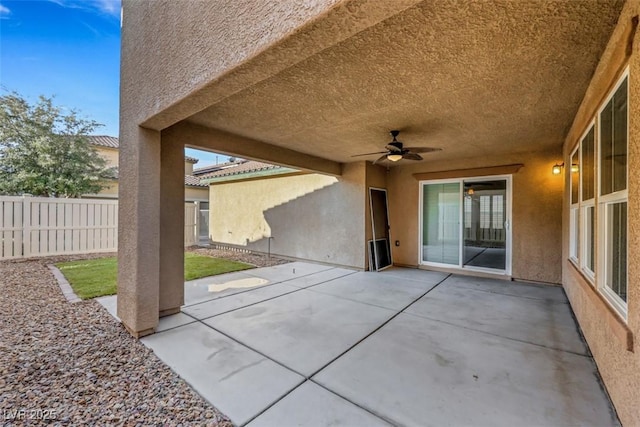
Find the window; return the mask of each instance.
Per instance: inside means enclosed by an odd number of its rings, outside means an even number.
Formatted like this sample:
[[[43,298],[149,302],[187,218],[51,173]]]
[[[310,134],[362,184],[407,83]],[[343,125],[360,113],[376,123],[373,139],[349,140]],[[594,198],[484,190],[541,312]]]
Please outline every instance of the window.
[[[584,275],[625,319],[627,312],[627,222],[628,198],[627,181],[628,171],[627,161],[628,139],[628,70],[620,79],[601,107],[597,115],[597,123],[591,123],[571,155],[570,175],[569,258]]]
[[[575,262],[578,263],[579,247],[579,176],[580,178],[579,171],[579,156],[578,147],[571,156],[570,183],[571,190],[570,209],[570,259]]]
[[[594,260],[595,252],[595,184],[595,134],[594,125],[591,126],[580,143],[580,185],[581,189],[580,194],[580,214],[579,218],[581,222],[580,230],[581,230],[579,241],[581,242],[580,255],[580,267],[587,277],[593,282],[595,279],[595,264]]]
[[[599,115],[599,189],[598,208],[599,238],[601,253],[597,256],[600,262],[598,285],[603,294],[622,315],[626,318],[627,306],[627,204],[628,197],[627,184],[628,113],[628,74],[625,74],[607,100]]]
[[[504,215],[504,204],[503,199],[504,199],[503,195],[492,195],[492,228],[498,230],[502,229],[505,220]]]

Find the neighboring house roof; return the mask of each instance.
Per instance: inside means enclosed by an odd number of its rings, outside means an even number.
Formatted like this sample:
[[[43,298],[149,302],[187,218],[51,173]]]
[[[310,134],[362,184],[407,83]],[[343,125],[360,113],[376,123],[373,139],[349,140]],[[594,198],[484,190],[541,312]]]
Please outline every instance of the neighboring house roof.
[[[88,135],[89,142],[93,145],[106,147],[113,148],[119,148],[119,141],[117,137],[108,136],[104,135]]]
[[[234,165],[208,173],[199,176],[201,182],[210,183],[215,182],[228,181],[251,178],[259,178],[274,175],[286,174],[299,172],[298,170],[290,168],[256,161],[245,160]]]
[[[206,187],[209,186],[205,183],[201,183],[201,182],[200,178],[192,175],[185,175],[185,185],[189,186],[200,187]]]
[[[241,159],[239,160],[235,160],[231,162],[226,162],[218,164],[205,166],[203,167],[193,169],[193,173],[195,176],[199,176],[223,169],[234,167],[240,164],[248,162],[248,160]]]
[[[119,149],[119,139],[115,137],[103,135],[89,135],[88,138],[90,144],[97,146]],[[199,178],[197,176],[189,175],[185,175],[185,185],[193,187],[205,187],[209,186],[205,183],[201,183]],[[195,164],[200,160],[189,156],[185,156],[185,161]],[[112,179],[118,180],[118,171],[119,170],[115,169]]]
[[[100,146],[105,147],[119,149],[119,138],[115,137],[103,135],[88,135],[89,143],[96,146]],[[189,162],[194,164],[198,162],[199,160],[193,157],[185,156],[185,161]]]

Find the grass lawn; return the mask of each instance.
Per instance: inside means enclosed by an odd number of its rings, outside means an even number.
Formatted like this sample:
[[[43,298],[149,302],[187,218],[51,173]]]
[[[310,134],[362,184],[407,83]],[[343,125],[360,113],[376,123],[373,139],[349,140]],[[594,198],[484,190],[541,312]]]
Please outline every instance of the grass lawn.
[[[117,259],[113,257],[88,260],[59,263],[55,266],[63,273],[77,295],[82,299],[86,299],[115,294],[117,286]],[[185,253],[185,281],[192,280],[204,277],[253,268],[249,265],[244,263],[209,257],[191,253]]]

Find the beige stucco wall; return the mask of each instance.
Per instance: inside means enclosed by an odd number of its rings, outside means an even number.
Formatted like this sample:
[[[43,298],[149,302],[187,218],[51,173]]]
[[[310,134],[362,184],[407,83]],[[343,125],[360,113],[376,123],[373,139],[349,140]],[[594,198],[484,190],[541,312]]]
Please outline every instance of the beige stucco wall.
[[[391,241],[400,240],[400,246],[393,248],[394,263],[409,266],[417,266],[419,261],[419,181],[414,178],[412,174],[440,171],[487,167],[521,163],[525,166],[513,175],[512,238],[513,243],[512,256],[512,277],[518,279],[554,283],[561,283],[561,227],[562,179],[551,174],[552,165],[561,160],[561,153],[559,147],[557,152],[525,153],[496,157],[480,156],[443,163],[427,161],[418,163],[411,166],[393,167],[388,176],[388,183],[391,224]]]
[[[266,253],[268,247],[268,238],[272,236],[271,253],[280,255],[364,269],[365,263],[364,241],[365,225],[365,162],[346,165],[342,178],[338,178],[315,174],[300,175],[214,185],[210,186],[210,237],[213,242],[238,246]]]
[[[626,4],[615,30],[593,78],[564,146],[565,163],[569,163],[570,154],[607,95],[628,63],[630,68],[629,87],[628,227],[628,318],[626,322],[620,318],[568,260],[569,250],[569,200],[570,194],[569,179],[567,176],[563,216],[563,284],[579,323],[622,423],[626,426],[640,426],[640,351],[637,343],[640,338],[640,239],[640,176],[637,172],[640,168],[640,35],[633,32],[632,18],[640,13],[640,0],[630,0]],[[596,246],[596,251],[603,250]]]
[[[209,198],[209,191],[208,187],[199,187],[185,186],[185,201],[207,201]],[[95,147],[99,154],[107,160],[107,167],[117,167],[118,165],[119,150],[113,148],[98,146]],[[118,198],[119,182],[114,181],[96,195],[85,195],[85,197],[114,198]],[[194,165],[192,162],[185,160],[185,175],[192,175]]]
[[[107,147],[101,146],[93,146],[96,150],[107,162],[107,167],[118,167],[118,161],[119,153],[118,149],[114,148]]]
[[[209,201],[209,187],[195,187],[185,186],[185,201]]]

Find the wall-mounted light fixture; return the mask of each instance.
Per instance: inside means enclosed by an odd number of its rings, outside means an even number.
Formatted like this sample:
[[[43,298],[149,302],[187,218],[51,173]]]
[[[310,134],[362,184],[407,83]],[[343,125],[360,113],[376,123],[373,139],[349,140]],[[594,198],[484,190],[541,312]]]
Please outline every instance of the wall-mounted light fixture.
[[[552,170],[552,174],[555,175],[560,175],[562,172],[563,167],[564,169],[564,163],[557,163],[553,166]]]
[[[578,164],[572,164],[571,167],[571,172],[574,173],[578,173],[580,169]]]

